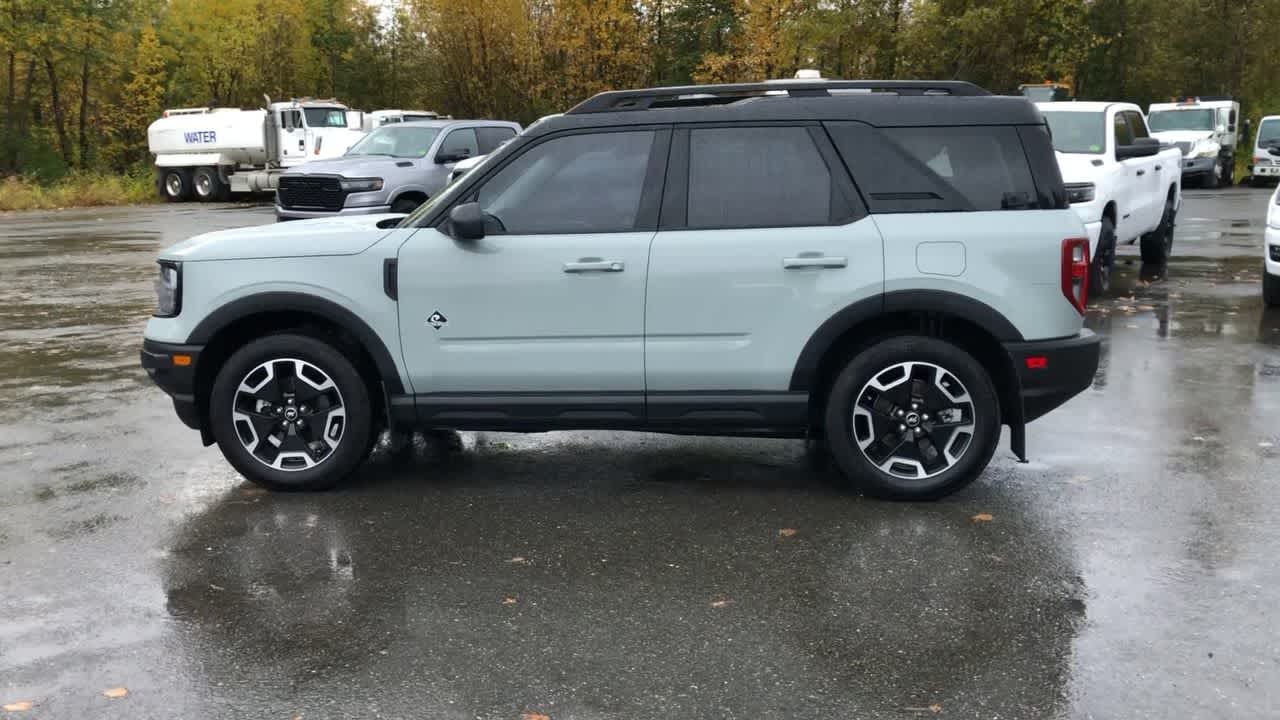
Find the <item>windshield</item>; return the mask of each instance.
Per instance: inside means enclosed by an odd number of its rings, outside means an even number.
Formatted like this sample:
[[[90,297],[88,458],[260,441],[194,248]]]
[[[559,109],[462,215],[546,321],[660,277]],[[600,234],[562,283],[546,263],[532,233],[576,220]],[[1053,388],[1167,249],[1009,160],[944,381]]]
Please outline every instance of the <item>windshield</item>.
[[[1260,125],[1257,136],[1257,145],[1261,146],[1272,141],[1280,140],[1280,118],[1264,120]]]
[[[394,123],[374,130],[354,144],[347,152],[347,156],[387,156],[403,158],[421,158],[426,155],[439,132],[435,127],[408,126]]]
[[[1201,131],[1214,129],[1214,111],[1210,109],[1195,109],[1191,110],[1161,110],[1152,112],[1148,117],[1148,123],[1150,131],[1178,131],[1182,130]]]
[[[1060,152],[1070,153],[1101,154],[1105,147],[1105,137],[1104,114],[1092,112],[1076,112],[1048,111],[1043,114],[1050,128],[1054,149]]]
[[[347,128],[346,110],[339,108],[304,108],[303,111],[305,115],[306,125],[311,128],[337,127],[342,128]]]

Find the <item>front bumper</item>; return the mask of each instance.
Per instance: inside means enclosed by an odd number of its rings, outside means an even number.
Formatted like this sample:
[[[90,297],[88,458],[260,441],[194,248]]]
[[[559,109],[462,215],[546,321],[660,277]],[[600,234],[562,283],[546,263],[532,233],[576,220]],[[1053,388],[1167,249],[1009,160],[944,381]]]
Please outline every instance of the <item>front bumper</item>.
[[[1182,176],[1192,175],[1209,174],[1215,172],[1217,168],[1218,159],[1215,155],[1208,157],[1184,158],[1182,162]]]
[[[1011,357],[1017,372],[1025,422],[1030,422],[1044,415],[1091,386],[1099,363],[1101,339],[1091,331],[1086,329],[1073,337],[1044,341],[1006,343],[1005,348]]]
[[[1251,168],[1252,175],[1259,177],[1280,177],[1280,165],[1265,164],[1259,164],[1255,163]]]
[[[196,367],[199,356],[203,349],[202,345],[186,345],[167,343],[144,339],[141,354],[141,365],[160,389],[171,396],[177,414],[184,424],[194,429],[204,429],[195,395]]]
[[[356,207],[345,207],[337,211],[321,210],[306,210],[285,208],[276,203],[275,212],[277,220],[287,220],[304,219],[325,218],[341,216],[363,215],[387,213],[391,211],[391,205],[376,205]]]

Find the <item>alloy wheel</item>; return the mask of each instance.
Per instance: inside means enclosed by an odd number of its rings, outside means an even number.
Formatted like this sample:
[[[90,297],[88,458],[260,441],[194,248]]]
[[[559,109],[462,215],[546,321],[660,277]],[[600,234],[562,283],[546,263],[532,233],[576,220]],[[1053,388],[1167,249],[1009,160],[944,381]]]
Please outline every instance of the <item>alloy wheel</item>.
[[[165,183],[166,190],[170,197],[179,197],[182,193],[182,177],[176,173],[171,173],[166,176]]]
[[[934,477],[954,466],[971,447],[975,431],[975,406],[967,389],[953,373],[933,362],[900,362],[877,373],[860,390],[854,404],[852,430],[856,444],[868,461],[887,474],[907,480],[922,480]]]
[[[232,405],[232,419],[237,436],[244,449],[260,463],[276,470],[295,471],[311,469],[331,457],[341,442],[346,425],[346,412],[341,393],[331,378],[314,364],[296,358],[278,358],[260,364],[245,375],[236,390]]]

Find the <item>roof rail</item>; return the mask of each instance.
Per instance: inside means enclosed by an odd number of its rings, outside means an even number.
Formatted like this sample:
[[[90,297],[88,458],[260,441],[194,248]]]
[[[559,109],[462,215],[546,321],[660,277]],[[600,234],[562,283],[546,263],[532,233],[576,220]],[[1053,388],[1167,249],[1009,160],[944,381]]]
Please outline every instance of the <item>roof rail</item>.
[[[591,97],[568,110],[566,114],[643,110],[655,108],[726,104],[753,97],[786,93],[791,97],[829,97],[832,90],[844,90],[895,93],[901,95],[988,96],[990,92],[974,84],[963,81],[877,80],[803,80],[778,80],[756,83],[679,86],[604,92]]]

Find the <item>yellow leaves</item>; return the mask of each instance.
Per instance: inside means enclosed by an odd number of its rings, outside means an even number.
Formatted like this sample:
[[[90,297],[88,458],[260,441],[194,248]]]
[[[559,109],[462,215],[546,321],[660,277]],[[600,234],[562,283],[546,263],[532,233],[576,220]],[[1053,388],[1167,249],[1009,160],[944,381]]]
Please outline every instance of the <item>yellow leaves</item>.
[[[513,596],[504,596],[501,601],[501,604],[505,606],[514,605],[518,604],[519,601],[517,597]]]
[[[778,536],[782,538],[789,538],[795,536],[797,532],[795,528],[783,528],[778,531]]]
[[[121,699],[126,697],[130,694],[126,687],[121,686],[107,689],[102,692],[103,696],[110,699]]]
[[[2,707],[5,712],[25,712],[30,710],[34,707],[34,703],[28,699],[5,704]]]
[[[551,720],[549,715],[542,713],[529,711],[521,714],[521,720]]]
[[[974,515],[969,520],[974,523],[983,523],[990,522],[995,518],[990,514],[985,512],[981,512]]]

